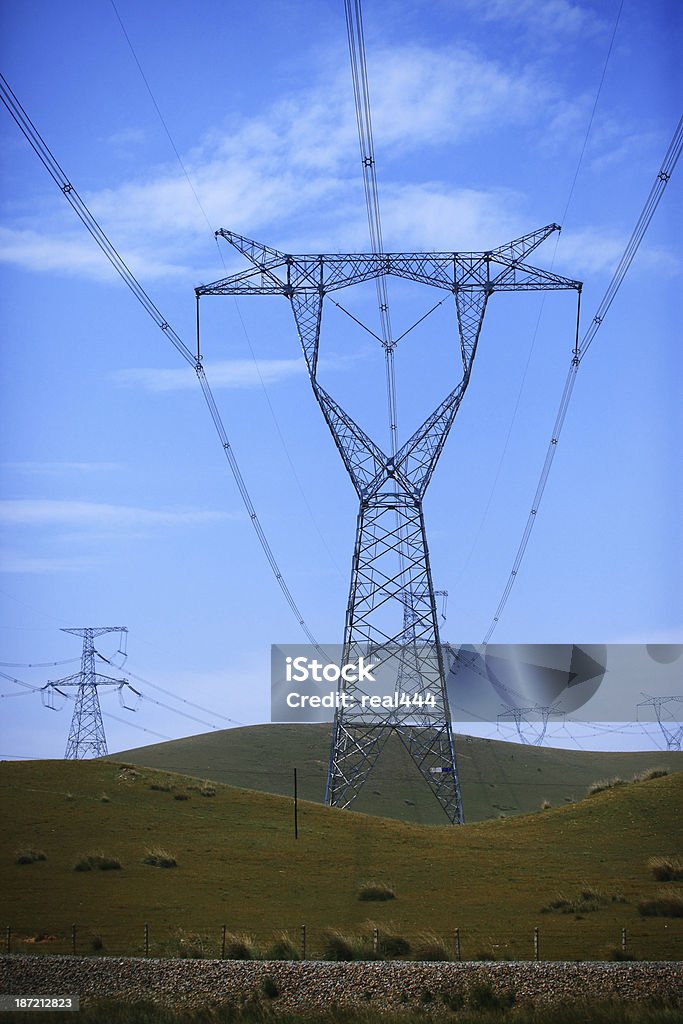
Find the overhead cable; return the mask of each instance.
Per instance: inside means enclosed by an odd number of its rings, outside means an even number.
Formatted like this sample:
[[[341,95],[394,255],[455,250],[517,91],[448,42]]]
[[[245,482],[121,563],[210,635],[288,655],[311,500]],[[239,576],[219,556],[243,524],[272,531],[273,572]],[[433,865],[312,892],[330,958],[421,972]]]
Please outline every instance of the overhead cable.
[[[0,95],[11,115],[48,172],[93,238],[146,311],[160,328],[182,357],[195,371],[225,455],[254,529],[280,589],[308,640],[318,649],[318,644],[304,619],[279,567],[252,502],[227,434],[201,361],[185,344],[154,303],[128,267],[79,195],[27,114],[4,77],[0,73]]]
[[[513,564],[495,613],[482,643],[488,643],[497,626],[517,577],[535,522],[567,414],[580,364],[599,330],[631,264],[671,177],[683,147],[683,117],[681,117],[637,223],[595,315],[582,339],[575,348],[565,383],[555,422],[531,508]]]

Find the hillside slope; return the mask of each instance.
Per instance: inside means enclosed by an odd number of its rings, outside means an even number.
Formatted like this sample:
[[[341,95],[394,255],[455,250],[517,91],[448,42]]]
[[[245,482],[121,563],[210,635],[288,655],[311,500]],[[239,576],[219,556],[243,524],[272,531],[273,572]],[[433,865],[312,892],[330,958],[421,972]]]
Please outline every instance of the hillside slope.
[[[455,737],[466,822],[537,810],[545,799],[555,806],[584,796],[591,782],[616,776],[629,779],[636,773],[653,766],[666,766],[672,771],[683,770],[683,752],[610,753],[553,749],[464,736]],[[125,762],[174,771],[260,791],[292,795],[293,769],[297,767],[298,790],[301,798],[323,802],[329,752],[330,729],[328,725],[277,725],[252,726],[213,732],[120,752],[111,756]],[[416,771],[400,742],[392,738],[378,760],[375,771],[353,807],[358,811],[422,824],[443,824],[445,819],[440,807]]]
[[[426,930],[452,943],[453,928],[460,928],[464,956],[531,957],[533,928],[539,925],[544,959],[599,959],[619,942],[622,927],[627,929],[629,945],[640,959],[671,959],[683,956],[683,918],[640,917],[637,903],[683,885],[655,882],[647,861],[683,849],[683,773],[625,785],[560,808],[458,827],[419,826],[301,802],[298,840],[294,838],[291,799],[217,784],[204,795],[192,778],[145,769],[134,769],[109,761],[0,763],[0,877],[4,924],[11,926],[13,949],[69,950],[73,923],[80,951],[142,952],[144,922],[148,923],[152,954],[192,947],[217,955],[221,927],[253,933],[264,947],[283,928],[298,942],[300,924],[307,924],[309,953],[321,951],[325,927],[368,932],[368,918],[407,937],[414,947]],[[381,903],[360,901],[357,890],[371,879],[390,883],[397,898]],[[77,860],[95,852],[120,861],[121,870],[75,871]],[[177,866],[167,870],[142,863],[146,849],[160,846],[177,858]],[[17,850],[41,850],[47,859],[27,864],[16,864]],[[561,897],[575,904],[570,914],[547,909]]]

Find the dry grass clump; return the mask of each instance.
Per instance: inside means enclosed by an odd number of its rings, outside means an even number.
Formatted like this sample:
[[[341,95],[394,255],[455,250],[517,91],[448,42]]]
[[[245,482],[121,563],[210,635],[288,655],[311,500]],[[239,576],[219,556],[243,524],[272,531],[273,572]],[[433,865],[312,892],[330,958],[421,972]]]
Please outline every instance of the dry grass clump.
[[[243,933],[226,933],[225,942],[225,958],[235,960],[251,960],[259,958],[259,951],[253,936]]]
[[[300,961],[300,951],[290,936],[288,932],[284,931],[277,934],[264,956],[267,960]]]
[[[669,773],[669,769],[664,767],[653,767],[637,773],[633,776],[633,782],[649,781],[658,778],[667,776]]]
[[[438,936],[430,932],[424,932],[419,935],[413,949],[414,959],[418,961],[449,961],[451,958],[451,953],[446,943]]]
[[[177,861],[175,857],[162,848],[152,848],[146,850],[145,855],[142,860],[143,864],[165,868],[177,867]]]
[[[641,916],[650,916],[680,918],[683,917],[683,897],[676,890],[672,889],[663,891],[657,898],[641,901],[638,905],[638,911]]]
[[[626,784],[625,780],[618,777],[614,777],[610,779],[597,780],[590,785],[588,789],[588,795],[593,795]]]
[[[79,872],[94,870],[118,870],[122,868],[122,864],[117,858],[101,853],[94,853],[81,857],[74,866],[74,870]]]
[[[387,901],[397,898],[394,889],[389,885],[383,882],[370,881],[362,885],[358,891],[358,899],[362,901]]]
[[[666,882],[683,880],[683,857],[676,855],[671,856],[660,856],[651,858],[648,862],[648,866],[656,880]]]
[[[153,791],[164,792],[172,792],[172,787],[168,784],[155,782],[149,785],[149,789]]]
[[[555,899],[541,909],[540,913],[556,912],[566,914],[583,914],[597,911],[612,903],[623,903],[627,902],[622,893],[607,894],[592,886],[585,886],[572,897],[568,897],[560,893]]]
[[[47,860],[47,855],[41,850],[27,849],[17,851],[15,858],[15,863],[21,865],[33,863]]]

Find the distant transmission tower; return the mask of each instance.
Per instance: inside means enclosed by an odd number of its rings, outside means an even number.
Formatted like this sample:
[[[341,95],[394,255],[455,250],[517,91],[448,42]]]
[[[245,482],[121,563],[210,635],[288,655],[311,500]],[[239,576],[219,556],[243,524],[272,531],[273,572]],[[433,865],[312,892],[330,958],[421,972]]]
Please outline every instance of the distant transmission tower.
[[[514,721],[521,742],[525,744],[541,746],[546,736],[549,719],[553,717],[564,719],[565,713],[549,706],[537,705],[533,707],[515,707],[497,716],[498,722],[505,721]],[[534,739],[530,740],[527,731],[522,728],[522,722],[529,728],[530,724],[529,717],[536,719],[538,723],[538,729],[532,731]]]
[[[683,738],[683,724],[672,720],[662,721],[662,707],[671,702],[683,703],[683,696],[659,696],[653,697],[648,694],[642,693],[647,699],[637,705],[637,708],[648,706],[653,708],[656,718],[667,744],[667,750],[681,750],[681,745]]]
[[[468,384],[488,299],[495,292],[581,289],[580,283],[524,263],[524,259],[559,226],[552,224],[488,252],[288,255],[225,229],[217,232],[253,264],[248,270],[196,289],[197,303],[202,296],[283,295],[290,301],[313,391],[360,500],[344,640],[343,663],[353,663],[364,655],[384,665],[404,649],[400,682],[408,702],[395,709],[371,711],[361,700],[368,697],[368,684],[340,681],[340,694],[346,694],[348,706],[336,710],[325,799],[330,805],[348,808],[367,779],[390,734],[398,736],[452,823],[463,821],[435,598],[423,514],[423,499]],[[454,297],[463,374],[459,382],[401,448],[387,455],[322,387],[317,377],[323,298],[330,292],[390,275],[441,289]],[[412,655],[416,650],[432,652],[416,661]],[[399,339],[389,338],[383,344],[393,350]],[[428,707],[423,701],[428,695],[435,702]]]
[[[97,687],[104,685],[117,685],[120,691],[124,686],[131,688],[126,679],[116,679],[96,673],[94,638],[112,632],[127,633],[127,627],[85,627],[81,628],[63,628],[63,632],[83,637],[83,645],[80,672],[56,681],[49,681],[45,688],[49,700],[56,691],[64,696],[63,687],[77,687],[74,710],[64,759],[80,759],[90,757],[100,757],[108,754]]]

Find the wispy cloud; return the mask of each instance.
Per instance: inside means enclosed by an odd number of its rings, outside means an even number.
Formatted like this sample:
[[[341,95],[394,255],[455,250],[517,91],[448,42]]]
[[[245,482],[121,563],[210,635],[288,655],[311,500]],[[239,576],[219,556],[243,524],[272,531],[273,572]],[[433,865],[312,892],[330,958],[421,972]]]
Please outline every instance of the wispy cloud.
[[[464,4],[475,11],[485,21],[495,21],[517,26],[544,38],[548,42],[557,38],[591,34],[598,30],[603,24],[600,18],[585,4],[574,3],[569,0],[488,0],[484,5],[476,0],[463,0]]]
[[[29,461],[11,462],[0,462],[0,469],[15,472],[32,475],[60,476],[76,473],[76,474],[110,472],[120,468],[120,464],[109,462],[49,462]]]
[[[53,526],[77,528],[99,528],[112,529],[151,528],[195,525],[226,518],[226,513],[201,510],[150,509],[137,507],[104,503],[45,499],[0,500],[0,523],[10,526]]]
[[[77,572],[88,571],[98,566],[102,560],[86,557],[50,557],[28,556],[7,552],[0,555],[0,573],[13,574],[25,573],[30,574],[49,574],[67,572]]]
[[[273,384],[306,374],[303,358],[299,359],[267,359],[256,362],[252,360],[230,360],[208,364],[206,368],[208,378],[213,388],[230,389],[248,389]],[[127,385],[139,385],[150,391],[157,392],[167,392],[195,388],[197,384],[195,372],[190,367],[172,368],[133,368],[117,372],[115,379],[120,383]]]

